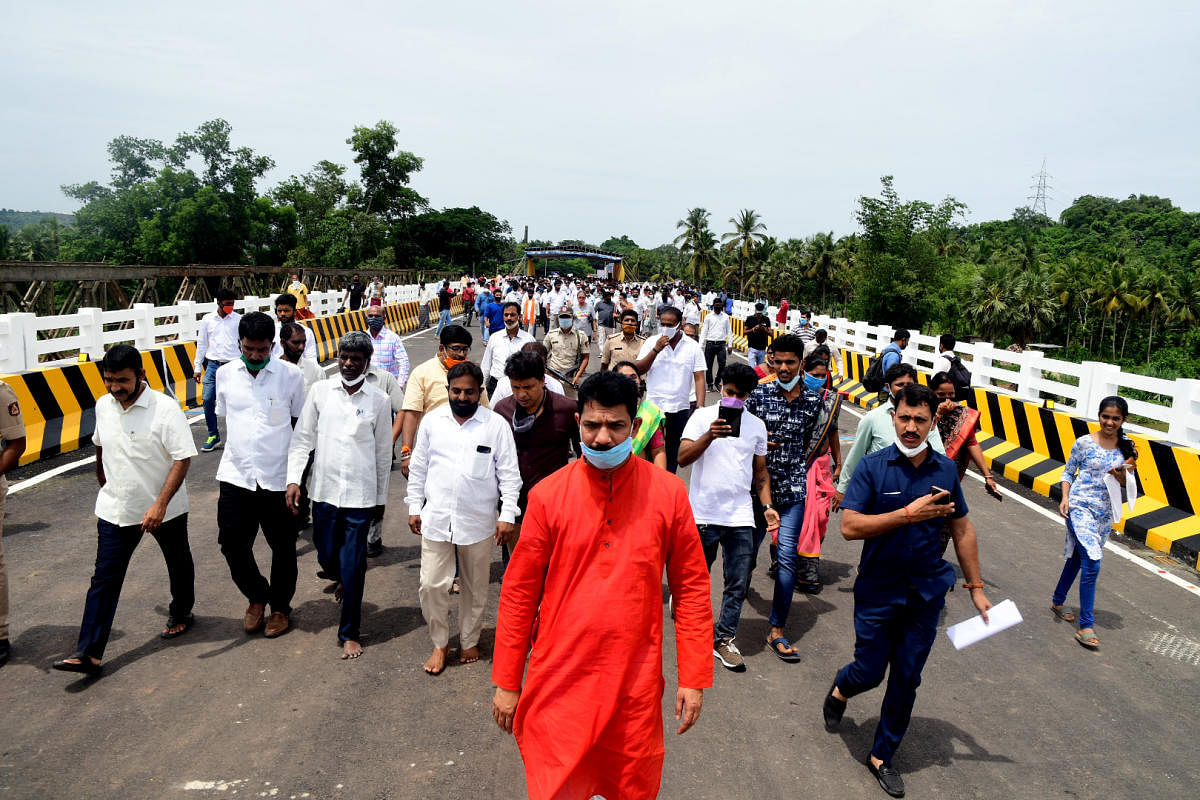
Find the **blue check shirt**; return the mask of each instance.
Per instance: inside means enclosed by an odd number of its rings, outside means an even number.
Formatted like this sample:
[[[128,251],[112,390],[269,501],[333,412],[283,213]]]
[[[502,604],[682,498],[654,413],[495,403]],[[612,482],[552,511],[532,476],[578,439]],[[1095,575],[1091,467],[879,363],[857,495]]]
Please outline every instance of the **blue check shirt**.
[[[945,518],[938,518],[906,524],[875,537],[864,540],[855,587],[855,595],[881,599],[906,597],[910,589],[915,589],[927,602],[945,594],[955,582],[955,571],[942,557],[941,532]],[[874,515],[892,512],[931,492],[933,486],[950,491],[949,500],[955,504],[954,519],[968,514],[955,462],[931,449],[922,463],[917,467],[892,444],[863,458],[855,470],[841,504],[842,508],[865,514]]]
[[[784,508],[803,502],[806,498],[807,468],[806,453],[815,428],[820,406],[820,396],[806,388],[789,404],[782,389],[775,381],[757,386],[746,400],[746,410],[763,421],[767,429],[769,441],[781,445],[778,449],[768,450],[766,461],[771,483],[772,504]]]

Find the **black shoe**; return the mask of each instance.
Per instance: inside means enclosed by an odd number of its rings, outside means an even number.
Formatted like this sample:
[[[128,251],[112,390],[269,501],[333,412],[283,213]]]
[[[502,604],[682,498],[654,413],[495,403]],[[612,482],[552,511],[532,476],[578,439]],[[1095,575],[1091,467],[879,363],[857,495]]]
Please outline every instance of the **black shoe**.
[[[377,557],[382,554],[384,547],[381,540],[380,541],[368,542],[366,550],[366,557]]]
[[[875,776],[880,786],[888,795],[898,798],[903,798],[905,794],[904,784],[900,773],[892,767],[886,764],[876,768],[868,756],[866,764],[871,774]]]
[[[778,562],[772,562],[767,571],[767,577],[773,581],[777,579],[778,573]]]
[[[835,682],[830,688],[824,701],[823,706],[823,714],[825,727],[828,732],[834,732],[840,724],[847,706],[847,702],[836,698],[832,693],[837,683]]]
[[[0,639],[0,666],[3,666],[9,660],[10,654],[10,643],[8,639]]]

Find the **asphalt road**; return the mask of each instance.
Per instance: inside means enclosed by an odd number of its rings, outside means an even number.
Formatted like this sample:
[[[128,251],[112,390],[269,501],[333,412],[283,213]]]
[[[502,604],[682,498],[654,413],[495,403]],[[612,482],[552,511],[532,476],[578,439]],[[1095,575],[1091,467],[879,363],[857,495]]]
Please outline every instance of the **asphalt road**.
[[[13,659],[0,673],[0,796],[348,798],[523,797],[524,779],[518,750],[491,720],[489,671],[501,570],[497,552],[483,640],[485,660],[430,678],[420,668],[431,647],[417,601],[419,547],[405,523],[403,477],[393,472],[383,556],[370,562],[364,610],[365,655],[353,663],[338,660],[337,607],[320,579],[307,531],[300,544],[300,577],[291,632],[275,641],[243,634],[240,621],[245,605],[218,550],[214,517],[218,453],[198,455],[189,474],[191,544],[197,567],[197,627],[172,643],[159,640],[169,598],[161,555],[148,537],[132,560],[101,679],[88,680],[49,670],[50,662],[73,651],[94,557],[94,479],[87,465],[19,490],[8,498],[4,543],[11,587]],[[1194,797],[1200,784],[1194,741],[1200,730],[1200,598],[1115,553],[1105,556],[1096,600],[1100,652],[1088,652],[1072,641],[1073,626],[1054,620],[1046,606],[1062,562],[1063,526],[1010,498],[999,505],[968,479],[967,497],[980,538],[983,571],[993,603],[1011,597],[1026,617],[1024,624],[958,653],[940,633],[924,673],[911,728],[895,760],[913,798]],[[826,734],[820,721],[820,703],[835,671],[853,655],[851,579],[859,547],[840,538],[835,515],[825,546],[823,594],[797,597],[787,631],[804,658],[798,665],[779,662],[764,646],[770,587],[763,570],[756,573],[737,638],[749,670],[731,674],[718,665],[697,728],[678,738],[669,722],[675,673],[668,625],[664,798],[791,797],[884,798],[862,764],[871,744],[882,688],[852,700],[840,734]],[[943,624],[973,615],[965,591],[951,593]],[[432,336],[428,332],[406,341],[414,364],[433,354]],[[13,482],[91,454],[84,450],[12,476]],[[841,435],[851,438],[857,420],[846,413]],[[1190,581],[1196,575],[1178,566],[1157,565]],[[260,564],[270,558],[260,539]]]

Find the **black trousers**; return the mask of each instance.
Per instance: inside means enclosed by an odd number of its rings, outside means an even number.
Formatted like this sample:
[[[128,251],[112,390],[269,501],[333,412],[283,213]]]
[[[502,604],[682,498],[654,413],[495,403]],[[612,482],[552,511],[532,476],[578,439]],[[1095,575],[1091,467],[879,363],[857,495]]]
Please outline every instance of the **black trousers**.
[[[130,561],[143,536],[141,524],[121,526],[99,519],[97,523],[98,535],[95,568],[86,600],[77,649],[94,658],[102,659],[112,627],[119,598]],[[187,513],[163,522],[152,534],[161,549],[167,568],[172,599],[168,613],[178,621],[192,612],[194,601],[194,567],[187,536]]]
[[[720,388],[720,378],[726,367],[727,349],[724,342],[714,341],[706,341],[704,346],[707,369],[706,381],[710,387]],[[714,359],[717,363],[717,368],[714,373]]]
[[[291,614],[290,604],[295,592],[298,572],[296,551],[297,529],[295,517],[286,506],[285,492],[266,491],[260,487],[252,491],[221,481],[217,508],[218,542],[229,567],[232,580],[250,603],[269,604],[272,611]],[[272,554],[270,583],[260,572],[253,553],[254,540],[260,527]]]
[[[498,379],[490,376],[486,378],[485,384],[488,397],[490,398],[494,395],[496,387],[498,383]]]
[[[691,409],[684,409],[680,411],[665,413],[664,428],[668,471],[673,474],[677,472],[678,466],[678,454],[683,432],[691,413]]]

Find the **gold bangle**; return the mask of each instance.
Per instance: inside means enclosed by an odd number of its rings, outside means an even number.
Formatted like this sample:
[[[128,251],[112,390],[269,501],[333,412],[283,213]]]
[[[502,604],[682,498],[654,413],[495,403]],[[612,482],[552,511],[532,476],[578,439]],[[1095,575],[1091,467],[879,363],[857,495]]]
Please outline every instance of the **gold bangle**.
[[[985,587],[985,585],[982,581],[978,583],[964,583],[962,588],[970,590],[977,589],[981,589]]]

